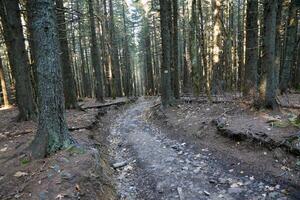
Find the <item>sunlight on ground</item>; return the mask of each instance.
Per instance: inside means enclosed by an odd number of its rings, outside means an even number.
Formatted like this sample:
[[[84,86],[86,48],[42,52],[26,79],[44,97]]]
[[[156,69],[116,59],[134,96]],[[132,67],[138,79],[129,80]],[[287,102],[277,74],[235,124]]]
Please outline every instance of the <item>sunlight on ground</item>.
[[[14,107],[12,106],[3,106],[5,107],[0,107],[0,111],[8,110]]]

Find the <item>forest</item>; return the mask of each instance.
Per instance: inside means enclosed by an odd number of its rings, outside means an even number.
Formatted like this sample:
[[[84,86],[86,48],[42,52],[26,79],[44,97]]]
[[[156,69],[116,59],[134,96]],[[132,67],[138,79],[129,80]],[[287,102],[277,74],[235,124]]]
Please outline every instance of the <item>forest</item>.
[[[0,199],[102,199],[106,200],[119,199],[125,200],[144,199],[180,199],[300,199],[300,0],[0,0],[0,195]]]

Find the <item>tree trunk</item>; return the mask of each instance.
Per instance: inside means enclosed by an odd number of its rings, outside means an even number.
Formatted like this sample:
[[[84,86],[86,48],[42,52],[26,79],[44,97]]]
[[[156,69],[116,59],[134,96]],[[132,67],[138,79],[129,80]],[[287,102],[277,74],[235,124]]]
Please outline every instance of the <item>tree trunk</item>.
[[[247,1],[247,8],[246,29],[246,61],[245,65],[244,90],[244,95],[247,96],[255,97],[257,93],[257,75],[258,53],[258,2],[257,0]]]
[[[78,106],[77,103],[77,99],[75,83],[74,77],[70,60],[70,56],[68,44],[67,35],[65,16],[65,9],[63,5],[63,0],[56,0],[56,7],[57,11],[56,12],[58,27],[59,40],[61,52],[61,61],[62,65],[63,83],[64,89],[65,103],[65,107],[68,109],[75,108]]]
[[[0,58],[0,79],[1,83],[0,81],[2,91],[3,101],[5,107],[9,106],[11,104],[10,100],[11,102],[10,89],[8,85],[10,84],[7,84],[8,80],[5,76],[4,69],[1,57]]]
[[[173,57],[172,66],[173,70],[173,87],[174,97],[177,99],[181,98],[180,97],[180,89],[179,76],[178,57],[178,0],[173,0],[172,3],[172,13],[173,15],[172,24],[173,22],[172,29],[173,27],[172,31]]]
[[[31,145],[33,158],[42,158],[49,154],[54,153],[68,146],[73,142],[69,134],[64,114],[64,99],[62,78],[60,54],[58,33],[57,26],[55,19],[55,9],[54,0],[30,0],[31,15],[30,19],[32,23],[32,36],[34,40],[34,47],[38,50],[35,55],[38,74],[38,89],[39,111],[38,129],[35,137]]]
[[[295,0],[291,0],[293,1],[290,4],[289,11],[289,15],[287,25],[286,39],[285,46],[285,55],[284,60],[281,77],[280,86],[281,93],[285,93],[290,85],[291,75],[291,71],[293,63],[294,54],[292,53],[295,51],[297,42],[297,31],[298,25],[297,12],[297,8],[295,4]]]
[[[92,0],[88,0],[89,6],[89,17],[90,21],[91,37],[91,55],[92,63],[95,74],[95,79],[96,84],[95,91],[97,101],[101,101],[100,102],[104,101],[103,96],[103,83],[102,76],[103,78],[102,72],[103,70],[102,69],[100,57],[100,52],[97,40],[96,33],[95,23],[94,16],[93,2]]]
[[[20,9],[17,0],[8,0],[10,1],[0,0],[0,14],[3,27],[3,31],[6,45],[8,50],[8,55],[10,64],[12,68],[13,74],[15,81],[17,105],[19,110],[18,120],[28,120],[35,119],[36,115],[35,103],[34,101],[32,87],[30,79],[30,71],[29,62],[26,49],[25,48],[24,37],[22,27]]]
[[[213,58],[212,62],[213,66],[212,71],[213,69],[212,81],[211,86],[212,84],[212,93],[215,94],[220,93],[222,89],[221,76],[220,74],[223,67],[222,60],[221,62],[221,58],[223,43],[221,28],[222,24],[221,19],[221,1],[219,0],[212,0],[213,12],[214,27],[213,28]]]
[[[121,75],[119,61],[118,51],[116,34],[115,30],[114,15],[113,5],[112,0],[109,0],[110,21],[110,28],[109,26],[110,34],[111,49],[111,53],[112,59],[111,57],[112,62],[113,74],[113,79],[115,94],[115,96],[119,97],[123,96],[122,92]]]
[[[124,7],[125,1],[123,1],[123,14],[124,32],[124,47],[125,71],[125,95],[129,97],[130,96],[132,95],[132,75],[130,61],[130,54],[128,37],[127,28],[127,24],[125,12],[125,5]]]
[[[262,77],[260,81],[260,98],[261,102],[265,107],[273,109],[277,108],[276,97],[275,71],[275,60],[276,38],[276,20],[278,5],[278,0],[266,0],[264,4],[264,24],[263,41],[263,45],[262,68],[263,72]]]
[[[171,5],[170,0],[160,0],[160,17],[161,27],[162,49],[162,54],[161,75],[161,91],[162,103],[163,107],[168,107],[171,103],[172,99],[171,84],[171,76],[170,72],[171,64],[171,44],[171,36],[170,32],[171,14]]]

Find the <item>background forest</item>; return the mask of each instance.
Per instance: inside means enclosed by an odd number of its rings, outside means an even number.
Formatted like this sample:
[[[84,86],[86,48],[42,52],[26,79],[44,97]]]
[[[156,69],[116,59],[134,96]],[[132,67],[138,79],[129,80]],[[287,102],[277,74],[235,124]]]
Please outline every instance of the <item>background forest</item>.
[[[298,89],[300,83],[298,17],[299,4],[296,0],[288,1],[284,0],[268,1],[221,0],[205,1],[196,0],[162,1],[108,1],[98,0],[92,1],[56,0],[56,15],[61,53],[64,93],[67,108],[76,107],[77,99],[85,97],[96,97],[99,101],[105,96],[109,97],[132,96],[166,94],[167,98],[173,97],[178,98],[182,95],[217,94],[223,94],[227,92],[237,92],[253,98],[262,100],[262,104],[271,107],[276,106],[275,95],[287,92],[291,89]],[[26,120],[34,116],[37,91],[37,72],[34,59],[36,50],[33,45],[31,18],[31,8],[26,1],[1,1],[1,82],[2,90],[1,101],[3,105],[17,103],[21,112],[20,117]],[[159,19],[161,9],[163,18]]]

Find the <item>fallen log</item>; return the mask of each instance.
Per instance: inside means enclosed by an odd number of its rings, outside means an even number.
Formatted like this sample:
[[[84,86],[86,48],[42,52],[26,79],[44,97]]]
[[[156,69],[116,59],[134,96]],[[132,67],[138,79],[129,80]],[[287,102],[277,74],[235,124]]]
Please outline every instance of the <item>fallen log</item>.
[[[121,101],[119,102],[115,102],[106,104],[96,105],[95,105],[84,107],[81,108],[85,110],[90,109],[99,109],[108,107],[113,106],[121,106],[126,104],[128,102],[126,101]]]

